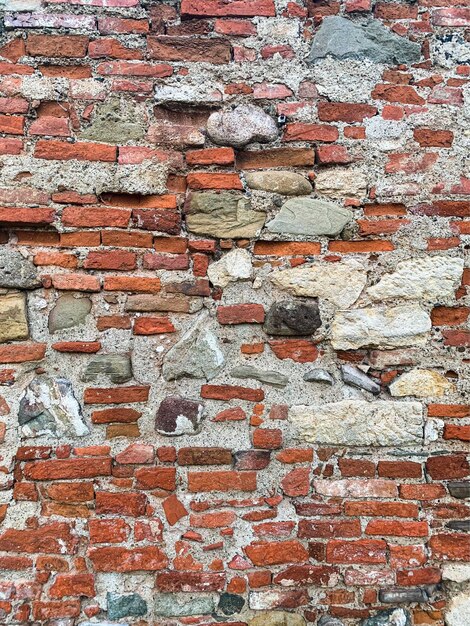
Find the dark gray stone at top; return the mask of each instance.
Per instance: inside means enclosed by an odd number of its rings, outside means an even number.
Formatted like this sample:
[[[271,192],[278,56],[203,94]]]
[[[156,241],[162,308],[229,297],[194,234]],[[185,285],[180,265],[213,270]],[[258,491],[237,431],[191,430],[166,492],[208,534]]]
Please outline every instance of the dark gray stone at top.
[[[419,62],[421,55],[420,45],[396,34],[384,26],[379,20],[371,19],[366,22],[355,22],[339,16],[325,17],[318,31],[314,37],[310,53],[307,61],[311,64],[328,56],[338,59],[353,59],[360,60],[367,59],[375,63],[396,64],[407,64]]]
[[[272,335],[293,336],[312,335],[322,324],[318,304],[314,301],[309,301],[295,300],[293,301],[285,300],[278,302],[274,302],[271,306],[267,314],[263,328],[266,333]]]
[[[34,289],[41,286],[41,282],[38,277],[36,268],[31,261],[24,257],[20,252],[5,248],[0,251],[0,287],[22,289]]]

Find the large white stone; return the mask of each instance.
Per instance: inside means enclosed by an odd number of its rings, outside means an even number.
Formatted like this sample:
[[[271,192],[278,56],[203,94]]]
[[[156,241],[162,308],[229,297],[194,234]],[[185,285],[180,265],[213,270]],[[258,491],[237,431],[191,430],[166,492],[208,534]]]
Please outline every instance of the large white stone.
[[[351,260],[340,263],[316,264],[307,264],[273,273],[270,277],[271,281],[275,286],[296,296],[317,297],[330,301],[337,307],[348,308],[357,300],[366,284],[367,275],[362,265],[358,261]]]
[[[391,384],[389,388],[392,396],[407,396],[411,395],[419,397],[438,397],[443,396],[455,390],[455,385],[441,374],[433,370],[423,369],[416,368],[402,375]]]
[[[470,622],[470,592],[463,592],[453,597],[450,602],[448,609],[445,615],[445,622],[446,626],[469,626]]]
[[[215,286],[226,287],[229,283],[241,280],[249,280],[252,276],[252,267],[251,256],[247,250],[240,248],[235,248],[222,257],[219,261],[211,264],[208,268],[207,274],[209,279]]]
[[[444,563],[442,575],[444,580],[449,580],[457,583],[461,583],[470,580],[470,564],[452,563]]]
[[[422,443],[423,439],[423,415],[421,402],[401,402],[379,401],[370,402],[359,400],[343,400],[338,402],[321,405],[297,405],[290,408],[289,413],[289,419],[299,430],[300,437],[307,442],[331,445],[364,446],[391,446]]]
[[[383,349],[415,345],[423,345],[427,340],[431,325],[429,314],[416,304],[395,306],[389,308],[373,307],[337,312],[332,322],[332,345],[334,349],[345,350],[370,347]]]
[[[354,169],[334,168],[328,168],[318,172],[315,182],[315,191],[319,194],[335,198],[346,197],[361,197],[365,196],[367,188],[367,180],[363,172]]]
[[[454,257],[442,256],[429,256],[421,259],[410,259],[399,262],[393,272],[384,276],[378,283],[367,290],[372,299],[381,301],[398,298],[433,301],[453,296],[461,281],[464,263],[463,259]]]

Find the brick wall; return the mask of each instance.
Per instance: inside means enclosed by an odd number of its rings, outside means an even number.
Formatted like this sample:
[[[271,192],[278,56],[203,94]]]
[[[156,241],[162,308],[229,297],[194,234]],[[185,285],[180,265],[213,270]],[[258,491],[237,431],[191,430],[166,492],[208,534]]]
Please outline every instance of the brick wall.
[[[470,273],[468,255],[470,227],[469,131],[470,9],[466,0],[166,0],[6,0],[0,23],[0,624],[101,625],[370,626],[468,626],[470,622],[469,459]]]

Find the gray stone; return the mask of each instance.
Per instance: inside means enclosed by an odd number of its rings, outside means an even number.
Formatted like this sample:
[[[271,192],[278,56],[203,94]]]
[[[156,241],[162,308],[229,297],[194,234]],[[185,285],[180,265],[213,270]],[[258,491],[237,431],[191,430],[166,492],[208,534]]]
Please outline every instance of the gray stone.
[[[120,623],[106,621],[102,621],[98,622],[94,621],[93,622],[89,621],[85,622],[80,623],[80,626],[130,626],[130,624],[128,623],[118,622]]]
[[[334,236],[340,233],[353,216],[351,211],[335,204],[311,198],[293,198],[288,200],[283,204],[279,213],[266,225],[268,232],[314,236]]]
[[[331,328],[332,337],[331,341],[334,350],[344,350],[357,349],[365,347],[383,349],[416,345],[423,345],[427,342],[431,325],[431,320],[428,313],[415,303],[407,305],[400,305],[388,308],[374,307],[337,312],[334,317]]]
[[[231,369],[230,375],[235,378],[240,378],[244,379],[249,378],[278,387],[285,387],[289,381],[288,377],[273,370],[262,370],[249,365],[242,365]]]
[[[143,121],[143,116],[142,107],[132,101],[113,97],[104,103],[96,106],[91,125],[80,134],[81,138],[114,144],[119,144],[131,140],[139,140],[144,136],[145,132]]]
[[[446,528],[457,531],[462,532],[470,532],[470,520],[457,520],[453,521],[450,521],[445,524]]]
[[[298,430],[300,438],[309,443],[318,443],[330,445],[369,446],[397,446],[423,443],[424,425],[422,404],[415,402],[396,402],[377,400],[370,402],[359,400],[343,400],[333,403],[310,405],[294,405],[289,410],[289,419]]]
[[[18,414],[18,420],[24,437],[33,437],[43,435],[74,437],[80,437],[89,434],[89,430],[84,422],[80,405],[74,395],[71,382],[63,378],[54,378],[46,376],[39,376],[34,378],[25,390],[20,402]]]
[[[367,618],[361,622],[360,626],[412,626],[412,619],[408,610],[401,608],[394,608],[380,611],[374,616]]]
[[[26,307],[26,294],[19,292],[13,292],[0,296],[0,343],[16,340],[20,340],[27,339],[29,335]]]
[[[0,251],[0,287],[4,288],[23,289],[34,289],[41,286],[41,282],[37,275],[37,270],[33,263],[26,258],[19,252],[15,250],[4,247]]]
[[[111,619],[119,619],[130,616],[137,617],[146,615],[147,611],[147,603],[139,594],[135,593],[123,595],[107,592],[107,601],[108,617]]]
[[[445,613],[445,622],[446,626],[468,626],[470,623],[470,593],[468,589],[452,597]]]
[[[345,383],[361,389],[363,389],[375,395],[380,394],[381,388],[379,384],[378,384],[357,367],[349,364],[343,364],[341,367],[342,378]]]
[[[447,487],[451,496],[458,499],[465,499],[470,498],[470,481],[454,481],[447,483]]]
[[[361,24],[339,16],[328,16],[323,19],[321,26],[315,35],[308,60],[311,64],[328,56],[338,59],[368,59],[373,62],[395,65],[417,63],[421,56],[420,45],[396,34],[384,26],[379,20],[371,19]]]
[[[318,306],[316,302],[306,302],[299,300],[285,300],[278,302],[274,302],[271,306],[266,316],[263,328],[266,333],[272,335],[293,336],[312,335],[321,325],[321,320]]]
[[[167,353],[164,360],[162,372],[165,380],[176,380],[185,377],[210,380],[220,372],[225,362],[225,358],[216,336],[208,327],[208,313],[202,313],[199,319],[195,323]]]
[[[305,626],[305,620],[301,615],[284,611],[264,611],[258,614],[248,622],[249,626]]]
[[[92,357],[88,363],[82,377],[83,382],[87,382],[96,380],[102,376],[109,378],[112,383],[118,384],[126,382],[132,379],[132,369],[130,356],[126,354],[101,354]]]
[[[169,396],[162,401],[157,411],[155,425],[156,431],[163,435],[170,436],[177,436],[185,434],[193,434],[197,433],[203,414],[203,405],[196,401],[189,400],[176,396]]]
[[[207,122],[207,132],[210,139],[215,143],[219,145],[227,145],[240,148],[252,142],[268,143],[276,140],[278,136],[278,129],[276,124],[272,118],[259,107],[250,104],[246,105],[244,104],[235,107],[234,109],[226,109],[222,111],[218,111],[211,114]]]
[[[228,193],[193,193],[190,198],[186,219],[186,224],[189,231],[199,234],[223,238],[252,238],[259,234],[264,225],[266,217],[265,213],[254,211],[248,199],[238,194]]]
[[[399,588],[383,589],[379,591],[379,601],[385,603],[391,603],[395,604],[404,603],[425,603],[429,601],[429,597],[425,589],[414,587],[416,588],[409,587],[411,588]],[[409,626],[408,625],[405,621],[405,626]],[[384,624],[388,624],[385,620]]]
[[[321,368],[317,368],[304,373],[303,380],[307,382],[320,382],[332,385],[335,383],[333,376],[326,370]]]
[[[344,623],[340,620],[334,617],[328,616],[322,616],[318,622],[318,626],[344,626]]]
[[[157,593],[154,598],[154,609],[155,615],[165,617],[182,617],[194,615],[204,615],[211,614],[215,609],[215,602],[213,596],[198,594],[193,596],[188,594],[181,597],[173,593]]]
[[[48,327],[51,334],[63,329],[72,328],[84,324],[87,316],[90,312],[92,307],[92,303],[90,299],[85,297],[76,297],[70,294],[66,294],[59,297],[49,315]]]
[[[312,187],[309,181],[303,176],[297,173],[288,171],[269,170],[257,172],[247,172],[245,175],[246,182],[251,189],[260,190],[285,195],[309,195],[312,191]]]
[[[245,603],[245,601],[242,596],[230,593],[222,593],[219,599],[218,610],[222,612],[225,615],[233,615],[239,613],[242,609]]]

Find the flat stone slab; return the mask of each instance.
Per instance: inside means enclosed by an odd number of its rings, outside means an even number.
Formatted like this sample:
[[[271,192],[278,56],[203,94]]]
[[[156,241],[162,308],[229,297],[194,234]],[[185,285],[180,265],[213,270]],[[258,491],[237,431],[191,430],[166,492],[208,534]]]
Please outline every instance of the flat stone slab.
[[[14,292],[0,296],[0,343],[16,340],[28,339],[29,334],[28,323],[26,309],[26,297],[25,293],[18,292]]]
[[[267,230],[274,233],[281,233],[314,236],[334,236],[340,233],[353,216],[352,212],[333,203],[311,198],[293,198],[286,201],[282,206],[280,211],[273,220],[267,223]]]
[[[309,195],[312,191],[312,187],[309,181],[303,176],[294,172],[273,170],[272,171],[251,172],[245,173],[245,178],[248,185],[251,189],[260,190],[285,195]]]
[[[455,390],[455,385],[440,373],[433,370],[415,368],[397,378],[389,387],[391,395],[396,397],[412,395],[418,397],[441,397]]]

